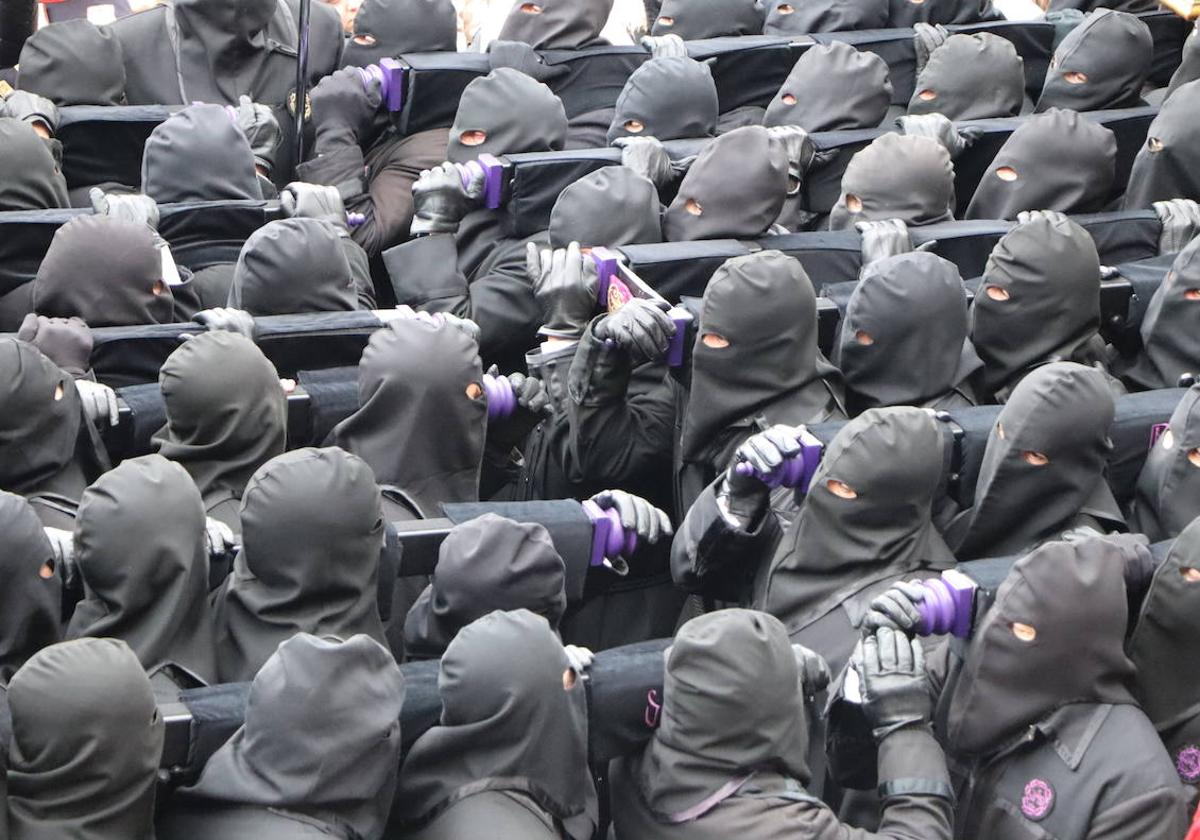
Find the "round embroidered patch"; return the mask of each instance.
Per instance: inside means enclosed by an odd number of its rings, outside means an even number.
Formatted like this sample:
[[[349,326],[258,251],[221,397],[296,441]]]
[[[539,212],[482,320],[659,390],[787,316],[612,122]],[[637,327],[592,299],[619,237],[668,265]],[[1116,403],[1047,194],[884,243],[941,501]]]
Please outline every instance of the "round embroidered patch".
[[[1181,779],[1186,783],[1192,784],[1200,780],[1200,747],[1191,745],[1181,748],[1176,754],[1176,769]]]
[[[1025,787],[1021,805],[1022,814],[1033,821],[1039,821],[1045,818],[1052,810],[1055,799],[1055,792],[1049,783],[1039,779],[1033,779]]]

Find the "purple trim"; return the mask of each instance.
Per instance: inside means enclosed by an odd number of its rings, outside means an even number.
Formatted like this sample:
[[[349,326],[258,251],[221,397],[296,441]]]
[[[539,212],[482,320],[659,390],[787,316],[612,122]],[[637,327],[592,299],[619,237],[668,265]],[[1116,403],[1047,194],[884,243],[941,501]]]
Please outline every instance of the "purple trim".
[[[1046,781],[1039,779],[1032,779],[1025,787],[1021,803],[1021,810],[1024,816],[1033,821],[1039,821],[1045,818],[1052,811],[1055,801],[1055,793],[1053,787]]]
[[[657,691],[654,689],[650,689],[647,694],[647,706],[644,713],[644,721],[648,729],[655,729],[658,727],[661,717],[662,704],[657,699]]]
[[[753,777],[754,772],[743,777],[731,780],[712,794],[686,810],[669,815],[668,819],[673,824],[678,824],[690,822],[703,816],[725,800],[732,796]]]
[[[1175,760],[1176,769],[1182,781],[1188,784],[1194,784],[1200,780],[1200,747],[1189,745],[1182,748],[1176,753]]]
[[[1157,443],[1161,437],[1169,428],[1169,423],[1160,423],[1152,426],[1150,432],[1150,443],[1149,448],[1152,449]]]

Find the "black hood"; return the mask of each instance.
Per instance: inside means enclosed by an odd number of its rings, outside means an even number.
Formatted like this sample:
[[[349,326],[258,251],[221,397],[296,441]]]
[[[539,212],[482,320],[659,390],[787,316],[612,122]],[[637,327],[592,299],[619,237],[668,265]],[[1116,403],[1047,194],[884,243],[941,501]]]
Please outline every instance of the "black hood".
[[[613,0],[540,0],[536,2],[514,2],[497,38],[502,41],[524,42],[535,49],[556,49],[573,50],[604,42],[599,38],[612,10]]]
[[[685,138],[709,137],[716,133],[719,110],[718,94],[708,65],[686,57],[651,58],[631,74],[616,102],[614,116],[607,135],[608,144],[621,137],[648,136],[664,141]]]
[[[1141,102],[1141,90],[1151,68],[1154,50],[1153,38],[1147,25],[1133,14],[1102,8],[1093,11],[1063,39],[1055,51],[1036,108],[1038,112],[1059,108],[1085,111],[1134,107]]]
[[[174,114],[155,128],[145,143],[141,173],[142,191],[160,204],[194,201],[259,200],[263,198],[250,145],[223,107],[216,105],[193,105]]]
[[[1178,198],[1200,199],[1200,122],[1194,118],[1200,111],[1200,79],[1182,86],[1167,98],[1149,128],[1146,142],[1135,158],[1123,203],[1125,210],[1149,209],[1154,202]]]
[[[807,0],[803,3],[796,0],[773,0],[769,5],[763,31],[765,35],[798,36],[813,33],[853,31],[888,28],[888,0]]]
[[[880,125],[888,111],[894,93],[887,64],[875,53],[858,50],[843,42],[835,41],[829,44],[811,46],[797,61],[767,109],[764,121],[765,126],[793,125],[802,127],[809,133],[870,128]]]
[[[178,32],[175,46],[181,90],[184,103],[197,101],[234,104],[242,94],[251,94],[256,88],[255,82],[267,73],[272,51],[278,46],[266,30],[279,10],[287,9],[275,0],[174,0],[170,6]]]
[[[1023,62],[1011,41],[987,32],[974,34],[953,34],[940,46],[933,50],[916,80],[914,93],[908,104],[908,114],[939,113],[954,121],[1009,117],[1019,114],[1024,103],[1025,85]]]
[[[358,296],[350,265],[334,225],[322,220],[298,217],[271,222],[254,232],[243,245],[233,276],[228,301],[230,307],[243,309],[253,315],[272,315],[320,312],[352,311],[358,309]]]
[[[1196,238],[1176,256],[1170,269],[1152,295],[1141,325],[1142,353],[1126,376],[1143,389],[1174,388],[1184,374],[1200,374],[1200,238]]]
[[[1173,539],[1200,515],[1200,384],[1189,389],[1174,411],[1166,428],[1151,448],[1137,481],[1131,526],[1135,532],[1144,534],[1153,542]]]
[[[47,145],[27,123],[9,118],[0,118],[0,187],[0,211],[39,210],[68,207],[69,203],[66,183]]]
[[[498,156],[526,152],[558,151],[564,148],[568,123],[562,103],[547,86],[516,70],[509,68],[497,68],[484,77],[472,80],[463,91],[450,133],[447,158],[456,163],[464,163],[485,153]],[[462,134],[471,131],[483,131],[487,138],[480,144],[468,146],[461,141]]]
[[[341,65],[364,67],[382,60],[413,52],[454,52],[457,48],[457,16],[452,0],[365,0],[359,8],[354,20],[353,37],[347,40]]]
[[[572,183],[561,192],[551,212],[548,232],[551,248],[565,248],[574,240],[584,247],[603,246],[616,248],[626,245],[662,242],[659,196],[653,182],[624,166],[608,166],[600,169]]]
[[[83,18],[50,24],[36,31],[25,43],[20,55],[18,88],[46,97],[59,106],[76,105],[121,105],[125,103],[125,71],[120,43],[107,29],[101,29]]]
[[[929,138],[888,133],[878,138],[851,159],[841,180],[841,194],[830,215],[830,230],[852,229],[857,222],[898,219],[913,227],[952,220],[955,202],[954,167],[948,152],[941,144]]]
[[[0,574],[5,582],[0,607],[0,685],[6,685],[18,669],[32,656],[44,647],[54,644],[61,638],[62,595],[61,576],[55,572],[55,555],[36,513],[22,497],[0,491]]]
[[[763,12],[757,0],[663,0],[658,17],[652,22],[651,31],[652,36],[676,35],[687,41],[738,35],[756,35],[762,33],[764,18]]]

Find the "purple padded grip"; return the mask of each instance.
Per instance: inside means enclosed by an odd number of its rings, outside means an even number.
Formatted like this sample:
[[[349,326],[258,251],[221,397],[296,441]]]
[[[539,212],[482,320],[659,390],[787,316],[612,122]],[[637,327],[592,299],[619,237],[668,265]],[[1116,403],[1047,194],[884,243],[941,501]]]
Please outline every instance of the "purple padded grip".
[[[382,103],[389,112],[397,112],[402,109],[404,92],[403,87],[404,68],[395,58],[385,58],[377,65],[370,65],[364,68],[356,68],[365,87],[369,87],[373,80],[378,80],[381,88]]]
[[[591,253],[598,272],[598,302],[601,309],[609,312],[613,311],[614,297],[626,302],[636,296],[634,292],[618,277],[621,263],[621,255],[614,250],[602,247],[595,247]],[[670,310],[676,330],[668,346],[665,357],[668,367],[677,368],[683,364],[684,357],[686,332],[691,317],[685,313],[678,314],[676,309]]]
[[[603,566],[606,558],[612,560],[623,557],[629,557],[636,551],[638,542],[637,535],[634,531],[626,532],[621,524],[619,514],[613,509],[603,509],[593,501],[587,500],[581,504],[593,525],[593,540],[590,566]]]
[[[754,476],[772,489],[783,487],[796,489],[805,495],[809,491],[812,479],[820,463],[823,450],[821,443],[806,430],[802,430],[796,441],[800,444],[800,451],[794,456],[785,460],[777,467],[763,476],[750,462],[741,462],[736,465],[735,472],[739,475],[746,477]]]
[[[483,379],[483,388],[487,397],[487,412],[489,420],[504,420],[511,416],[517,408],[517,399],[514,393],[510,382],[506,377],[484,374]]]
[[[484,207],[488,209],[498,209],[502,206],[503,188],[503,164],[494,156],[486,153],[480,155],[478,159],[457,165],[462,181],[464,189],[468,187],[472,179],[482,170],[484,179],[482,202]]]
[[[942,577],[924,580],[921,584],[925,590],[924,599],[916,605],[921,617],[917,627],[917,633],[922,636],[949,634],[964,639],[969,638],[972,628],[974,600],[977,584],[964,574],[952,569],[942,573]]]

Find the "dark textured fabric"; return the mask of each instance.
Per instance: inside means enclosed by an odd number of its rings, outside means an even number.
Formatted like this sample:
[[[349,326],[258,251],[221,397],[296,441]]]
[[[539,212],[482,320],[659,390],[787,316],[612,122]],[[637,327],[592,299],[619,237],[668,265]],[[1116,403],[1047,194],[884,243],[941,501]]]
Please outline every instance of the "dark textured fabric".
[[[254,232],[246,241],[239,256],[230,290],[228,305],[256,316],[320,312],[351,311],[359,308],[357,290],[349,262],[331,223],[311,218],[290,218],[271,222]]]
[[[754,35],[762,33],[763,11],[756,0],[663,0],[657,17],[651,23],[651,34],[656,37],[674,33],[686,41],[745,34]]]
[[[810,133],[871,128],[878,126],[886,116],[893,96],[887,63],[875,53],[858,50],[844,42],[813,45],[799,58],[767,109],[763,124],[767,126],[796,125]]]
[[[477,158],[484,153],[500,155],[537,151],[557,151],[564,147],[568,121],[561,101],[545,85],[512,68],[498,68],[484,77],[472,80],[463,91],[449,136],[448,159],[456,163],[463,163]],[[462,140],[464,133],[482,130],[486,136],[482,143],[467,145]]]
[[[1185,374],[1200,373],[1200,252],[1200,238],[1196,238],[1175,257],[1170,269],[1155,289],[1141,323],[1142,350],[1138,357],[1122,374],[1122,378],[1139,389],[1174,388]]]
[[[1042,112],[1054,107],[1083,111],[1133,107],[1141,101],[1141,88],[1150,70],[1153,57],[1153,40],[1147,25],[1134,15],[1109,9],[1096,9],[1059,44],[1052,58],[1036,111]],[[1082,74],[1084,79],[1072,74]]]
[[[1168,425],[1151,448],[1137,481],[1136,493],[1130,514],[1130,527],[1133,532],[1144,534],[1153,542],[1174,539],[1200,515],[1200,392],[1200,386],[1192,386],[1172,414]]]
[[[1122,205],[1125,210],[1149,209],[1154,202],[1178,198],[1200,200],[1200,121],[1195,118],[1200,109],[1200,79],[1181,86],[1167,98],[1149,128],[1146,142],[1135,158]]]
[[[888,133],[875,140],[851,159],[841,180],[841,193],[830,215],[830,230],[852,229],[856,222],[899,219],[910,226],[920,226],[953,219],[954,197],[954,168],[948,151],[939,143],[928,138]]]
[[[355,14],[352,37],[347,40],[342,62],[344,66],[365,66],[378,63],[382,59],[415,52],[455,51],[457,47],[457,18],[452,0],[365,0]]]
[[[32,656],[44,647],[58,642],[61,637],[62,592],[61,577],[56,573],[54,554],[36,513],[22,497],[0,491],[0,574],[5,582],[0,610],[0,685],[6,685],[18,669]]]
[[[607,133],[608,144],[621,137],[648,136],[663,141],[712,136],[716,134],[719,106],[717,90],[709,66],[687,57],[654,58],[644,63],[630,75],[616,102],[614,115]]]
[[[239,200],[261,200],[263,196],[250,146],[244,135],[221,106],[214,105],[192,105],[174,114],[155,128],[145,143],[141,169],[142,191],[160,204],[193,201]]]
[[[523,42],[536,49],[559,49],[572,50],[603,43],[600,35],[608,20],[614,0],[542,0],[537,3],[514,2],[496,40]],[[421,52],[429,51],[430,47],[422,47]]]
[[[882,29],[888,26],[888,0],[807,0],[801,3],[794,0],[772,0],[767,6],[767,14],[762,33],[769,35],[798,36],[813,33]]]
[[[917,76],[913,95],[908,104],[908,114],[940,113],[953,121],[1008,117],[1019,115],[1024,102],[1025,83],[1023,63],[1011,41],[994,34],[984,32],[972,34],[959,33],[950,36],[943,44],[932,51],[924,67]]]
[[[601,245],[609,247],[662,242],[659,198],[656,188],[648,179],[623,166],[603,167],[572,183],[561,192],[551,211],[548,233],[551,248],[563,248],[575,241],[586,247]]]
[[[124,105],[125,74],[120,45],[110,32],[97,27],[87,20],[71,20],[42,27],[26,41],[20,55],[18,88],[46,97],[58,106],[75,105]]]
[[[39,210],[69,207],[66,183],[48,147],[28,124],[14,119],[0,117],[0,211]]]

